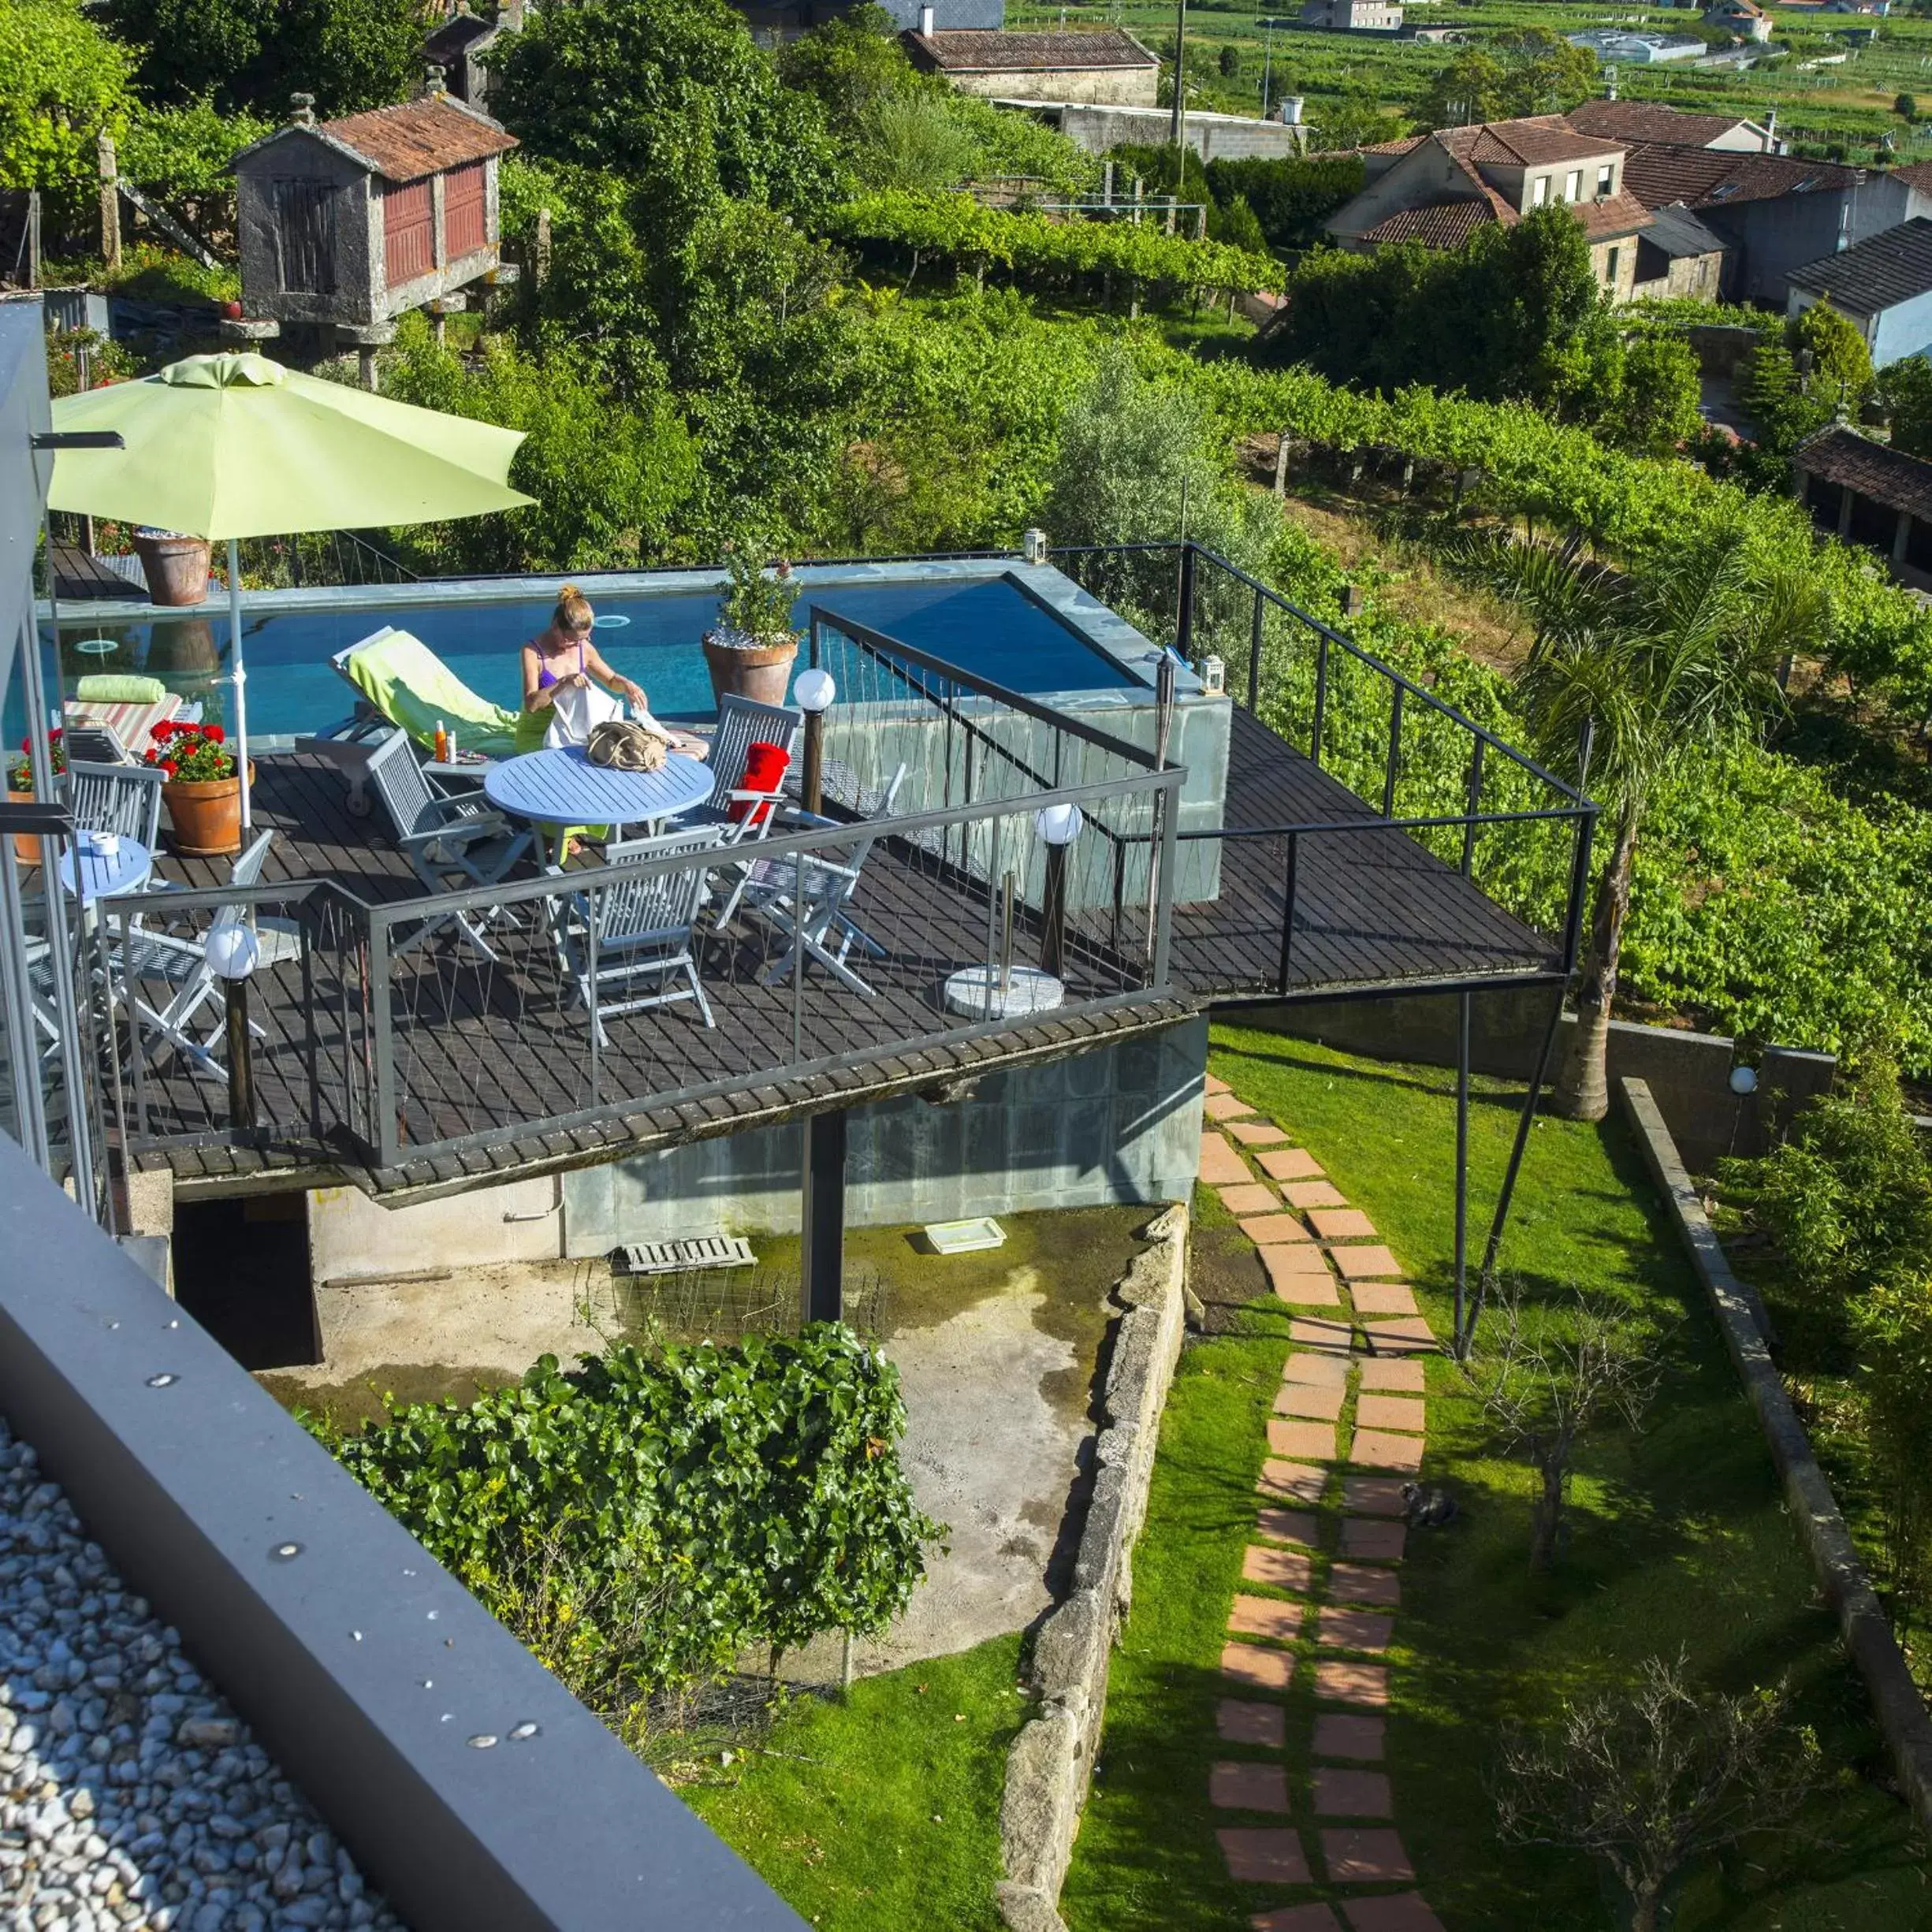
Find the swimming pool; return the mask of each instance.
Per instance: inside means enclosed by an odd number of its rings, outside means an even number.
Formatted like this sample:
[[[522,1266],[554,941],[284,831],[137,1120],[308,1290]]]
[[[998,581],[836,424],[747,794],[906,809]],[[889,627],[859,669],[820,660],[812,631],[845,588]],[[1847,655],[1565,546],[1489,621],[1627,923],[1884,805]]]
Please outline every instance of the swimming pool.
[[[347,714],[353,697],[328,659],[386,623],[413,631],[479,694],[512,709],[520,702],[519,646],[548,624],[555,594],[493,594],[490,586],[451,585],[382,592],[266,594],[251,598],[244,622],[250,735],[257,740],[317,731]],[[1032,694],[1145,688],[1136,653],[1116,653],[1083,632],[1077,606],[1145,649],[1145,641],[1091,601],[1059,594],[1071,583],[1052,570],[1003,571],[982,563],[973,575],[921,566],[897,578],[886,565],[843,576],[834,566],[805,569],[798,617],[813,601],[1008,687]],[[608,663],[645,687],[653,711],[666,718],[709,719],[715,708],[699,638],[717,618],[715,581],[683,572],[659,589],[636,577],[586,585],[601,620],[594,642]],[[116,623],[109,606],[60,615],[63,685],[93,672],[144,672],[208,704],[210,717],[229,716],[233,692],[218,679],[229,667],[226,609],[216,601],[176,616]],[[85,653],[78,646],[91,639],[114,643],[112,652]],[[1063,617],[1048,600],[1077,607]]]

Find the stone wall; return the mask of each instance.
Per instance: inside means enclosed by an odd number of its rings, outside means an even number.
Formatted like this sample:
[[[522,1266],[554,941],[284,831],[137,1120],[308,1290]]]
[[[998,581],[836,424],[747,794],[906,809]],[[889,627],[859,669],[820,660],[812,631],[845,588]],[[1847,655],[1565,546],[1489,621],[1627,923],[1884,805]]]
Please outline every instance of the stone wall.
[[[909,1225],[978,1215],[1188,1198],[1198,1163],[1200,1118],[1207,1045],[1206,1021],[1197,1018],[1080,1055],[985,1076],[968,1096],[943,1104],[913,1097],[854,1108],[849,1119],[847,1212],[849,1225]],[[566,1174],[562,1180],[567,1255],[588,1257],[623,1243],[711,1233],[791,1234],[799,1229],[802,1126],[790,1124],[708,1140]]]
[[[1729,1089],[1729,1074],[1744,1056],[1729,1037],[1617,1022],[1610,1029],[1607,1068],[1611,1082],[1631,1076],[1645,1080],[1692,1169],[1705,1173],[1726,1153],[1748,1156],[1760,1152],[1792,1107],[1830,1088],[1837,1066],[1833,1056],[1785,1048],[1768,1047],[1755,1058],[1759,1080],[1757,1093],[1741,1100]],[[1453,995],[1417,996],[1255,1009],[1243,1019],[1278,1032],[1382,1059],[1446,1067],[1455,1064],[1457,998]],[[1472,998],[1472,1068],[1476,1074],[1526,1081],[1533,1071],[1550,1011],[1548,987],[1479,992]],[[1565,1014],[1551,1066],[1558,1067],[1574,1018]]]
[[[1230,115],[1189,113],[1186,121],[1186,142],[1203,160],[1292,158],[1301,153],[1307,136],[1306,127]],[[1167,109],[1087,104],[1063,100],[1050,105],[1062,133],[1089,153],[1104,154],[1122,144],[1165,145],[1170,138],[1171,114]],[[1002,98],[1016,99],[1009,90],[1002,89]]]
[[[1726,1346],[1756,1413],[1785,1493],[1787,1510],[1811,1557],[1822,1594],[1837,1618],[1845,1647],[1863,1677],[1903,1793],[1923,1829],[1932,1828],[1932,1720],[1864,1569],[1830,1487],[1771,1357],[1758,1300],[1733,1274],[1653,1097],[1642,1080],[1625,1079],[1619,1086],[1625,1111],[1642,1146],[1653,1179],[1677,1223],[1681,1238],[1711,1303]]]
[[[1122,1308],[1106,1381],[1093,1495],[1077,1553],[1071,1593],[1042,1624],[1034,1643],[1031,1678],[1042,1708],[1016,1737],[1010,1751],[1000,1818],[1003,1879],[996,1889],[1002,1917],[1013,1932],[1066,1932],[1056,1904],[1070,1858],[1104,1722],[1111,1648],[1132,1599],[1131,1553],[1144,1519],[1161,1415],[1182,1341],[1189,1211],[1176,1204],[1147,1230],[1151,1241],[1113,1291]]]
[[[973,73],[948,72],[945,77],[960,90],[988,97],[1154,108],[1157,97],[1158,66],[1141,67],[1111,66],[1078,69],[1059,69],[1029,73],[1006,69]]]

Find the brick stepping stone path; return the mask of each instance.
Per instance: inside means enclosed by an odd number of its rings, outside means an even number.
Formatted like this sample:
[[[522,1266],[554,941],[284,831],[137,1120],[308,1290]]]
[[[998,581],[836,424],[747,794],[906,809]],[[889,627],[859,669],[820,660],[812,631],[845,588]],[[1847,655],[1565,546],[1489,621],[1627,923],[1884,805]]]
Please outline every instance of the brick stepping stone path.
[[[1349,1204],[1314,1155],[1219,1079],[1209,1079],[1201,1173],[1256,1249],[1276,1297],[1290,1309],[1289,1345],[1266,1430],[1268,1452],[1256,1476],[1256,1523],[1227,1623],[1214,1734],[1227,1753],[1210,1764],[1208,1800],[1230,1820],[1215,1833],[1231,1881],[1256,1889],[1250,1923],[1260,1932],[1443,1932],[1422,1893],[1400,1832],[1400,1804],[1383,1763],[1391,1675],[1402,1667],[1400,1568],[1406,1543],[1405,1482],[1422,1469],[1427,1451],[1427,1356],[1440,1351],[1397,1258],[1368,1215]]]

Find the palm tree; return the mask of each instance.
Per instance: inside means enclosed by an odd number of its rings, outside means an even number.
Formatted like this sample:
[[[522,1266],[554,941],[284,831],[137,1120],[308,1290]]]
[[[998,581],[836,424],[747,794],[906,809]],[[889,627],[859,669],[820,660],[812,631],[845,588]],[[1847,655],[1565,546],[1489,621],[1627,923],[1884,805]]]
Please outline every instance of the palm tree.
[[[1578,1020],[1551,1100],[1556,1111],[1593,1121],[1608,1112],[1606,1052],[1630,899],[1633,858],[1647,811],[1659,787],[1697,758],[1711,757],[1759,733],[1783,702],[1774,668],[1785,653],[1815,650],[1823,637],[1829,607],[1815,583],[1789,566],[1765,563],[1739,528],[1688,546],[1640,575],[1626,575],[1558,553],[1511,545],[1498,575],[1533,620],[1536,634],[1517,690],[1536,738],[1553,763],[1575,769],[1586,723],[1595,734],[1588,787],[1603,806],[1609,843],[1595,880],[1576,998]]]

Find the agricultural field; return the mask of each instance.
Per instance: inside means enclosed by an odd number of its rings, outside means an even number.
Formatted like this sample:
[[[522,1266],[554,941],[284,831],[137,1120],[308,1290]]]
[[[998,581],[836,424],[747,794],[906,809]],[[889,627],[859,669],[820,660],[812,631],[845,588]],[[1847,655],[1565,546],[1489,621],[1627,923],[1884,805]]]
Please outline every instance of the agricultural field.
[[[1800,150],[1821,154],[1841,147],[1855,163],[1932,158],[1932,18],[1893,13],[1892,17],[1804,16],[1773,6],[1776,31],[1763,59],[1748,70],[1619,66],[1617,87],[1624,99],[1655,99],[1684,110],[1762,116],[1775,106],[1781,132]],[[1265,32],[1262,22],[1294,14],[1256,0],[1210,0],[1188,9],[1189,105],[1219,111],[1260,112],[1264,73],[1271,99],[1300,93],[1321,145],[1413,130],[1416,111],[1436,73],[1454,58],[1457,48],[1281,27]],[[1568,0],[1420,0],[1408,10],[1412,23],[1450,25],[1473,40],[1536,25],[1565,34],[1608,26],[1682,35],[1699,32],[1699,13],[1681,8],[1568,3]],[[1006,14],[1009,28],[1123,26],[1164,56],[1171,54],[1175,8],[1141,0],[1089,0],[1064,6],[1014,0]],[[1860,49],[1845,38],[1845,28],[1877,27],[1878,39]],[[1904,118],[1894,110],[1900,95],[1910,95],[1925,117]],[[1372,125],[1377,109],[1390,119],[1386,129]],[[1232,74],[1224,72],[1222,49],[1232,49]],[[1841,54],[1843,64],[1809,65]]]

